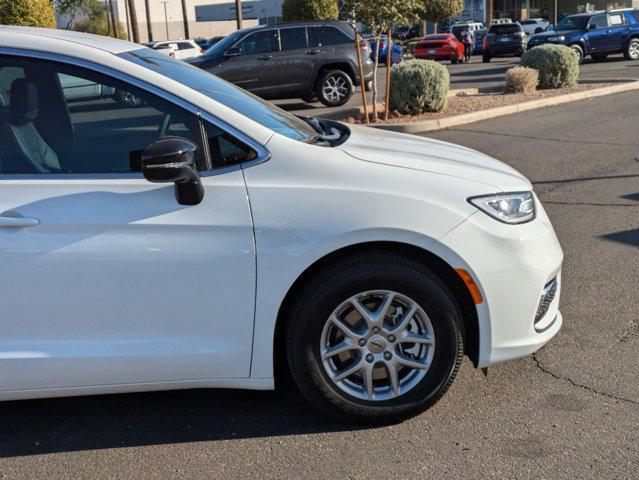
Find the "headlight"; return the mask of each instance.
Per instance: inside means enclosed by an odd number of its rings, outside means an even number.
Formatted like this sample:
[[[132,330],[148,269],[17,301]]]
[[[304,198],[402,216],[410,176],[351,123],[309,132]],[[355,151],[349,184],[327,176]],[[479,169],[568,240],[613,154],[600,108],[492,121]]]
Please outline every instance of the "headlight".
[[[565,40],[565,36],[561,35],[559,36],[549,37],[547,40],[551,42],[558,41],[563,41]]]
[[[535,217],[535,204],[532,192],[517,192],[513,193],[504,193],[484,196],[472,197],[468,199],[469,202],[485,213],[502,222],[510,224],[518,224],[530,221]]]

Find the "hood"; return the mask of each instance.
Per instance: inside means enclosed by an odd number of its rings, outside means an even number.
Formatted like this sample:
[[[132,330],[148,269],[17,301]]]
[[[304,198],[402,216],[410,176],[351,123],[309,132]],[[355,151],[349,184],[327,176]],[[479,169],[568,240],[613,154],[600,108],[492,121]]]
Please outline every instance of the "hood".
[[[387,131],[375,128],[356,126],[350,126],[351,134],[347,141],[337,147],[351,156],[360,160],[461,178],[484,184],[494,191],[523,191],[532,190],[532,185],[526,178],[513,168],[489,156],[468,148],[437,140],[418,136]]]
[[[530,37],[532,38],[539,39],[543,40],[551,37],[555,37],[561,35],[570,35],[581,32],[578,30],[562,30],[558,31],[554,30],[550,30],[552,31],[547,31],[536,34]]]

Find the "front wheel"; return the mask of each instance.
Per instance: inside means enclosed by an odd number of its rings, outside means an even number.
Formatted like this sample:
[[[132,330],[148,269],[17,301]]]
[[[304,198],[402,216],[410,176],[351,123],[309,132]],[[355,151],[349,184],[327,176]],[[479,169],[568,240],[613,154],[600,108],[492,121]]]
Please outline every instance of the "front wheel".
[[[580,65],[583,61],[584,57],[584,51],[583,49],[580,45],[576,44],[572,44],[574,45],[570,45],[570,47],[577,56],[578,62]]]
[[[317,90],[317,96],[321,103],[331,107],[345,105],[353,94],[353,83],[349,75],[340,70],[330,70],[323,73],[318,81]]]
[[[632,38],[627,44],[624,50],[624,57],[629,60],[639,60],[639,38]]]
[[[392,423],[414,416],[436,403],[451,385],[460,365],[463,353],[462,320],[458,305],[443,282],[423,265],[407,257],[380,253],[358,254],[343,262],[320,270],[301,292],[290,312],[286,333],[286,346],[290,369],[299,388],[314,406],[331,416],[344,421],[362,423]]]

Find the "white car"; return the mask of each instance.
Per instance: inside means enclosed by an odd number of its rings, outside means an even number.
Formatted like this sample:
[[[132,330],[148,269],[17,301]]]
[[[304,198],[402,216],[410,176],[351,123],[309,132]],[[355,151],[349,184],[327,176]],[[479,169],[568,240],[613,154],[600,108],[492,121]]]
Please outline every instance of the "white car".
[[[169,41],[160,41],[143,43],[143,45],[159,51],[164,54],[182,60],[192,59],[201,56],[204,51],[202,48],[193,41],[189,40],[171,40]]]
[[[520,23],[524,31],[528,35],[533,35],[544,31],[549,27],[550,23],[542,18],[533,18],[535,19],[522,20]]]
[[[508,18],[496,18],[498,19],[493,19],[491,25],[508,24],[513,23],[512,19]]]
[[[4,26],[0,28],[0,79],[12,75],[0,128],[3,144],[0,168],[0,396],[1,400],[203,387],[273,389],[278,366],[287,364],[302,392],[316,407],[338,418],[355,422],[393,422],[412,416],[435,403],[451,385],[465,353],[480,368],[527,355],[549,342],[563,322],[558,307],[563,255],[554,230],[529,181],[507,165],[471,149],[434,140],[329,121],[298,118],[202,70],[129,42],[68,31]],[[109,99],[67,102],[58,79],[62,74],[126,92],[141,100],[135,108]]]

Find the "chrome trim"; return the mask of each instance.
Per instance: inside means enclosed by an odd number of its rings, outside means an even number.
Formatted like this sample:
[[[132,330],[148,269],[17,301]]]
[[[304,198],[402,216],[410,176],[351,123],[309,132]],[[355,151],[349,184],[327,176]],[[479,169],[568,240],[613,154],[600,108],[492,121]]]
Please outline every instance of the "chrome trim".
[[[186,110],[200,119],[213,124],[221,130],[235,137],[255,150],[257,154],[256,159],[227,167],[198,172],[201,177],[207,177],[226,173],[253,166],[266,161],[271,157],[270,152],[264,147],[246,135],[217,117],[182,99],[158,87],[130,75],[103,65],[91,62],[83,59],[55,53],[16,48],[0,47],[0,55],[4,55],[53,61],[84,68],[112,77],[123,82],[128,83],[157,96]],[[142,172],[131,172],[129,173],[105,173],[101,174],[83,173],[25,174],[0,174],[0,180],[47,180],[118,179],[144,179]]]

